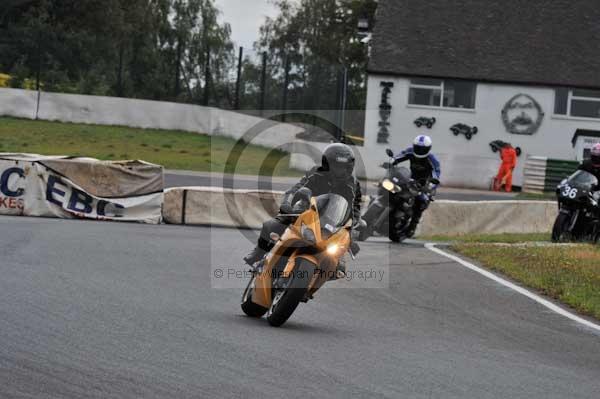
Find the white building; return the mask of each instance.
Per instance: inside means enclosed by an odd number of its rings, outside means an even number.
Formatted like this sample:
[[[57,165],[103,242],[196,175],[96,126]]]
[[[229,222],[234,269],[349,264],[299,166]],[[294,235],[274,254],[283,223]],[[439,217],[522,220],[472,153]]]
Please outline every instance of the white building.
[[[397,151],[408,146],[417,134],[428,134],[434,139],[434,151],[442,162],[442,180],[445,185],[488,188],[500,165],[498,153],[492,152],[490,142],[501,140],[523,149],[514,178],[516,186],[522,185],[525,158],[530,155],[569,160],[582,159],[584,150],[600,136],[600,5],[597,0],[505,0],[496,2],[473,0],[443,1],[381,0],[377,13],[377,22],[373,35],[369,73],[364,155],[366,162],[385,158],[384,149],[390,147]],[[419,128],[415,123],[419,117],[436,119],[431,129],[424,125]],[[457,124],[463,124],[463,132],[456,135],[450,129]],[[581,145],[574,146],[572,141],[578,129]]]

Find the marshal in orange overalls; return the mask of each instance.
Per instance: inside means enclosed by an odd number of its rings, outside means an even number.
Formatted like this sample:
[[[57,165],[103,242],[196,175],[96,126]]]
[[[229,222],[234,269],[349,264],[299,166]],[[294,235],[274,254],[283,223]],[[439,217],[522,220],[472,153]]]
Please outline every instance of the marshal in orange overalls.
[[[502,163],[499,170],[498,174],[496,178],[494,187],[495,191],[500,191],[502,184],[504,183],[506,192],[512,192],[512,174],[517,164],[517,154],[515,149],[512,146],[508,145],[501,149],[501,154]]]

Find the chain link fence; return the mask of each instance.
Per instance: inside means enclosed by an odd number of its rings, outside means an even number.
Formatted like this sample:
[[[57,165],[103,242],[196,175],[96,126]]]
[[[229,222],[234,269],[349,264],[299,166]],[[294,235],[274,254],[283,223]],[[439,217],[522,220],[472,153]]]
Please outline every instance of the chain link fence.
[[[240,48],[238,67],[237,83],[239,96],[238,109],[243,112],[259,113],[263,117],[266,110],[281,110],[283,121],[301,123],[315,127],[314,132],[308,132],[307,137],[319,138],[318,130],[323,130],[325,126],[318,126],[317,119],[324,119],[335,125],[336,131],[326,130],[337,139],[346,136],[353,137],[358,143],[363,136],[366,95],[366,71],[358,79],[354,78],[351,85],[349,68],[341,64],[332,64],[291,53],[276,54],[248,49]],[[291,120],[286,120],[289,111]],[[299,116],[303,113],[307,113],[305,117]],[[345,112],[350,109],[354,112]]]

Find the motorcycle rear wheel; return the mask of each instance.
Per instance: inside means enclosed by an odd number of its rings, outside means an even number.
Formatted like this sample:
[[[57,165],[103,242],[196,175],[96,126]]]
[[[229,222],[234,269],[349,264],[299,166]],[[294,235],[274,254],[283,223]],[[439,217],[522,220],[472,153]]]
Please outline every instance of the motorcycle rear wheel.
[[[300,302],[304,297],[306,293],[311,280],[312,280],[316,266],[312,263],[302,258],[296,258],[296,267],[290,276],[286,287],[282,290],[275,290],[274,295],[273,302],[267,314],[267,320],[271,326],[278,327],[284,324],[294,312]]]
[[[388,237],[392,242],[397,243],[401,243],[404,239],[405,238],[394,229],[392,229],[389,234]]]
[[[398,220],[394,217],[390,219],[388,237],[392,242],[396,243],[400,243],[406,239],[406,237],[403,233],[403,228],[400,228],[396,227],[397,221]]]

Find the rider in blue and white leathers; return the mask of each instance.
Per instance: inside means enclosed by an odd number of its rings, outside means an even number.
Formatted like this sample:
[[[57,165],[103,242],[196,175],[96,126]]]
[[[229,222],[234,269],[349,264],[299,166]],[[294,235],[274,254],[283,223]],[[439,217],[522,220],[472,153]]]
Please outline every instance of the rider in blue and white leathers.
[[[418,181],[428,183],[431,178],[435,178],[439,180],[441,176],[441,170],[440,163],[436,157],[431,151],[432,146],[432,142],[431,138],[425,135],[420,135],[414,139],[413,146],[405,150],[394,156],[394,165],[406,161],[410,161],[410,167],[412,178]],[[424,211],[427,209],[432,199],[428,194],[422,194],[416,199],[413,211],[413,216],[406,232],[407,237],[413,236]]]

